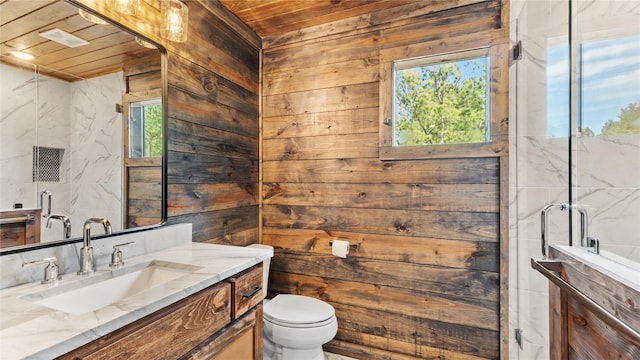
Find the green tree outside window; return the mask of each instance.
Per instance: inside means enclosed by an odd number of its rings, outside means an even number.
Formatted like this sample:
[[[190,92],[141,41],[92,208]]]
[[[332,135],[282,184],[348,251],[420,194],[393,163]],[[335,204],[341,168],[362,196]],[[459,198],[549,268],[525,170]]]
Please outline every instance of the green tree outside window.
[[[640,134],[640,99],[635,103],[631,103],[619,112],[617,120],[612,120],[610,119],[604,123],[599,135],[605,136],[610,135],[623,135]],[[583,131],[583,136],[595,136],[594,131],[587,127]]]
[[[146,156],[153,157],[158,157],[162,156],[162,104],[154,104],[153,106],[144,106],[144,114],[145,124],[144,128],[145,150]]]
[[[394,146],[438,144],[481,143],[488,141],[488,85],[487,81],[488,61],[486,56],[474,58],[430,64],[428,58],[420,64],[416,64],[416,60],[408,61],[408,65],[398,62],[395,69],[395,84],[394,107],[395,118],[394,135]]]
[[[130,103],[129,118],[129,157],[133,158],[150,157],[161,157],[163,152],[162,131],[163,120],[161,99],[148,100],[138,101]]]

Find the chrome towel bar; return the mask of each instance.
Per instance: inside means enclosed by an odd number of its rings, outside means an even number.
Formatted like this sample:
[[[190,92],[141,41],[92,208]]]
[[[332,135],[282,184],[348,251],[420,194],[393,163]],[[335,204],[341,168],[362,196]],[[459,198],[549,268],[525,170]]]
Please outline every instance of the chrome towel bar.
[[[27,215],[23,216],[8,218],[4,218],[0,219],[0,225],[10,224],[28,222],[34,219],[34,215]]]
[[[562,262],[558,261],[542,260],[538,260],[531,258],[531,264],[532,268],[540,272],[552,282],[564,291],[580,300],[587,308],[595,313],[605,320],[609,326],[620,332],[622,336],[637,346],[640,346],[640,333],[616,317],[607,310],[560,277],[553,272],[555,271],[560,272],[562,269]]]

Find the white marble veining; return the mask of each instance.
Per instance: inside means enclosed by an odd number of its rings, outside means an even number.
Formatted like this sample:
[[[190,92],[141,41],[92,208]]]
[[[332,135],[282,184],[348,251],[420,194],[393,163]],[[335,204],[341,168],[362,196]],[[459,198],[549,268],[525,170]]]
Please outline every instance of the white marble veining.
[[[0,69],[3,85],[0,89],[0,140],[0,209],[12,209],[14,203],[23,203],[25,208],[35,208],[37,205],[36,201],[37,187],[32,181],[32,146],[37,144],[38,136],[38,130],[36,126],[38,118],[38,104],[36,96],[38,84],[38,77],[32,72],[0,64]],[[64,98],[64,92],[60,90],[60,96]]]
[[[123,229],[122,202],[123,189],[122,185],[123,171],[123,124],[122,115],[116,112],[115,104],[120,102],[125,86],[122,72],[111,74],[70,84],[71,102],[71,124],[70,155],[71,166],[70,175],[70,210],[69,215],[71,219],[73,236],[81,236],[83,223],[86,218],[97,216],[107,217],[110,221],[113,229]]]
[[[120,102],[125,87],[122,72],[110,74],[87,80],[82,80],[70,83],[43,75],[0,64],[3,82],[0,107],[0,206],[2,210],[12,209],[14,203],[22,203],[24,208],[38,208],[38,192],[45,190],[52,192],[52,213],[69,215],[72,226],[72,237],[82,236],[82,224],[87,217],[102,216],[109,218],[115,231],[122,229],[122,171],[123,127],[122,116],[115,111],[115,104]],[[32,182],[32,164],[34,145],[64,149],[58,182]],[[43,220],[41,227],[41,243],[62,239],[62,224],[55,221],[49,229]]]
[[[5,289],[0,292],[0,341],[2,345],[0,355],[1,359],[48,359],[63,354],[197,292],[265,260],[273,255],[272,250],[197,243],[183,245],[128,258],[124,268],[131,267],[153,261],[163,261],[197,267],[195,271],[187,271],[186,275],[179,277],[146,291],[142,291],[99,309],[82,314],[69,314],[36,304],[25,297],[51,287],[36,282]],[[72,273],[63,275],[60,285],[71,286],[87,278]],[[104,265],[99,265],[95,276],[110,276],[111,269]]]

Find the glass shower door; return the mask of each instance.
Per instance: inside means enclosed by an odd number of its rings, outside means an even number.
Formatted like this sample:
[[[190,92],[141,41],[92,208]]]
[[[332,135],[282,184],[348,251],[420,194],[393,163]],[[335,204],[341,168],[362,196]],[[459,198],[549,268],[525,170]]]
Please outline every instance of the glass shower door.
[[[600,239],[600,245],[604,255],[615,257],[619,256],[636,262],[635,266],[640,267],[640,36],[640,1],[610,1],[601,0],[593,2],[574,1],[572,6],[573,32],[572,41],[575,54],[575,92],[576,105],[574,133],[575,141],[572,183],[575,203],[584,204],[589,212],[589,236]]]

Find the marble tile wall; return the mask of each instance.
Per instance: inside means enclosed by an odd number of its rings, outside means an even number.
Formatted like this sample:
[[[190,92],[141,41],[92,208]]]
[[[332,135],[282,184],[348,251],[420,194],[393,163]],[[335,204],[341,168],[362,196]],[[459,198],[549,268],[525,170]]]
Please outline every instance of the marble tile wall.
[[[530,268],[530,258],[540,258],[540,210],[548,203],[568,202],[569,134],[553,137],[547,136],[549,119],[560,118],[565,114],[549,114],[548,102],[558,99],[549,99],[547,76],[565,76],[569,65],[552,67],[547,61],[547,52],[551,47],[568,43],[569,10],[567,1],[523,1],[511,1],[511,37],[513,45],[519,40],[523,42],[524,57],[512,65],[510,71],[510,254],[509,287],[510,359],[548,359],[548,285],[546,279]],[[603,240],[603,249],[615,251],[639,262],[640,242],[637,229],[637,220],[640,216],[640,166],[629,165],[640,163],[640,135],[577,138],[574,132],[572,155],[575,174],[573,191],[574,201],[586,206],[589,213],[589,234]],[[582,23],[615,24],[602,19],[616,12],[635,15],[638,20],[639,1],[599,1],[580,1],[577,10]],[[550,214],[550,242],[567,244],[571,221],[566,213],[556,211]],[[521,349],[516,343],[513,335],[516,329],[522,330],[524,340]],[[574,237],[577,233],[577,217],[573,219]]]
[[[72,224],[77,224],[73,230],[74,235],[81,236],[84,219],[99,216],[108,218],[114,229],[123,229],[123,212],[122,203],[123,187],[123,123],[122,114],[116,112],[116,104],[122,103],[122,94],[125,88],[122,71],[70,84],[71,131],[70,146],[71,169],[70,174],[70,215]]]
[[[123,127],[122,116],[115,111],[115,104],[120,103],[124,84],[121,72],[71,83],[5,65],[0,65],[3,82],[0,107],[0,209],[12,209],[14,203],[22,203],[25,209],[38,207],[39,192],[45,190],[52,192],[52,213],[70,215],[73,237],[82,236],[82,224],[86,218],[94,216],[107,216],[115,229],[122,229],[122,177]],[[62,160],[60,182],[45,182],[33,183],[32,178],[32,147],[36,145],[64,149]],[[43,220],[41,232],[41,242],[61,239],[63,230],[61,222],[53,222],[49,229]]]
[[[585,137],[579,140],[577,144],[577,184],[575,188],[577,202],[584,205],[587,209],[589,216],[589,236],[601,239],[601,249],[609,251],[634,261],[640,264],[640,233],[638,229],[640,217],[640,135],[624,135],[620,136]]]
[[[52,192],[51,209],[53,214],[61,214],[68,215],[70,210],[69,196],[70,188],[70,174],[71,164],[69,155],[70,151],[70,138],[72,131],[71,123],[69,83],[65,81],[38,74],[37,80],[38,84],[36,99],[38,109],[37,122],[38,136],[35,145],[60,149],[64,149],[62,160],[59,182],[39,182],[30,184],[37,187],[37,192],[46,190]],[[61,223],[52,223],[50,228],[46,228],[47,223],[44,218],[41,224],[41,242],[46,242],[63,239],[63,228]],[[20,146],[32,146],[19,142]]]
[[[32,168],[33,146],[38,145],[68,149],[69,137],[68,86],[66,82],[49,78],[38,77],[33,71],[27,71],[4,65],[0,65],[3,85],[0,89],[1,93],[0,110],[0,177],[0,209],[12,209],[15,203],[22,203],[24,208],[34,208],[38,206],[38,190],[38,185],[32,181]],[[62,179],[65,175],[65,170],[69,165],[67,160],[63,165]],[[53,126],[61,122],[63,126]]]

